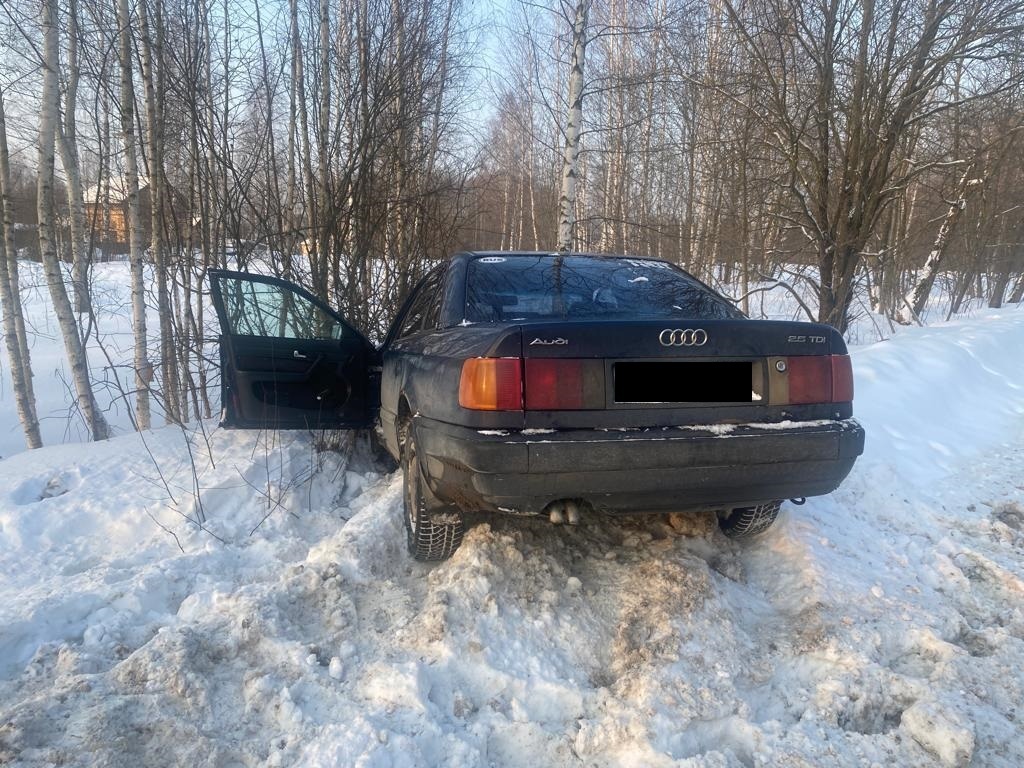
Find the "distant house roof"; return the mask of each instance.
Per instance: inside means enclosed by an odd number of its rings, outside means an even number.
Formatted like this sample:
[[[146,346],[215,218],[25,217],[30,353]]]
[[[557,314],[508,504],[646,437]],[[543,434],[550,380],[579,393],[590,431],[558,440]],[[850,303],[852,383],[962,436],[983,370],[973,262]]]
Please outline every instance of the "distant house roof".
[[[83,193],[84,204],[95,204],[105,199],[105,194],[109,194],[109,204],[122,204],[128,197],[128,187],[126,177],[122,175],[109,178],[106,184],[100,183],[86,187]],[[140,191],[148,186],[148,181],[140,175],[138,184]],[[109,191],[104,187],[109,183]]]

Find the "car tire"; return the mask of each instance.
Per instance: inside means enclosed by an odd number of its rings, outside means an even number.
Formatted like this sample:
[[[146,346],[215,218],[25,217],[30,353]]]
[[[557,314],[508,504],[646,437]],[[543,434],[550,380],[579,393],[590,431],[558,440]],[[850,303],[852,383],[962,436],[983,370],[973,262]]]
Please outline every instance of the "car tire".
[[[758,505],[734,508],[727,514],[719,518],[719,526],[723,533],[728,537],[736,539],[750,538],[763,533],[774,523],[780,511],[781,501],[773,501]]]
[[[438,562],[448,559],[461,544],[464,530],[461,515],[454,513],[444,513],[444,521],[439,521],[427,511],[423,488],[424,482],[413,428],[410,424],[403,426],[403,438],[401,448],[403,479],[403,507],[408,551],[415,560],[423,562]]]

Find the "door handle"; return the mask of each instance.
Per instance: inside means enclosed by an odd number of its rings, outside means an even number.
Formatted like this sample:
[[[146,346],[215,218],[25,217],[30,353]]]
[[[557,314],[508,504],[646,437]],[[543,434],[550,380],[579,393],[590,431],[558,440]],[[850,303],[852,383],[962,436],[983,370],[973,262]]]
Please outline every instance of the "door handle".
[[[308,359],[308,356],[304,354],[297,350],[293,350],[293,358],[297,359],[301,359],[303,360]]]

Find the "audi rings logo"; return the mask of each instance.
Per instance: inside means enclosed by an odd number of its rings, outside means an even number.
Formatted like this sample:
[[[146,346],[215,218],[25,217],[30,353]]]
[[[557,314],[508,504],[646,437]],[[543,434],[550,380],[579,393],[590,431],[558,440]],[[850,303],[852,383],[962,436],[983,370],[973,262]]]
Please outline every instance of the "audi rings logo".
[[[664,329],[659,335],[659,342],[664,346],[703,346],[708,340],[708,333],[703,329]]]

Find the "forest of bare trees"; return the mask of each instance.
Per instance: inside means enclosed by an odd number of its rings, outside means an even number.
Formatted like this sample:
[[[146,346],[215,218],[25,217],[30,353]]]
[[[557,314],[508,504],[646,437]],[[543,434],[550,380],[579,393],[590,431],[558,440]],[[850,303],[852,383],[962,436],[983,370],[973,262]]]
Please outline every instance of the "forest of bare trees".
[[[431,264],[459,248],[542,249],[624,253],[668,259],[729,292],[746,309],[752,292],[780,285],[799,295],[806,315],[845,330],[854,317],[870,313],[892,325],[943,319],[974,299],[995,306],[1024,299],[1024,0],[510,0],[486,4],[445,0],[6,0],[0,8],[0,192],[3,198],[0,279],[3,330],[18,412],[29,448],[40,445],[30,351],[19,294],[18,259],[40,261],[62,337],[78,411],[96,440],[109,433],[95,400],[88,348],[96,323],[90,275],[97,260],[123,252],[130,270],[134,350],[124,387],[137,428],[150,427],[154,411],[173,424],[211,416],[211,334],[205,270],[223,266],[264,270],[302,283],[378,339],[405,295]]]

